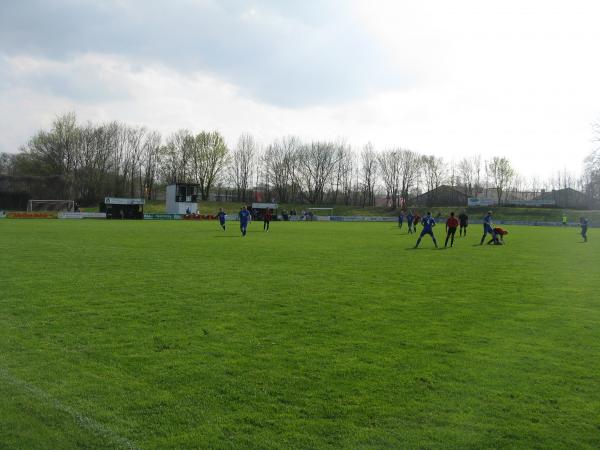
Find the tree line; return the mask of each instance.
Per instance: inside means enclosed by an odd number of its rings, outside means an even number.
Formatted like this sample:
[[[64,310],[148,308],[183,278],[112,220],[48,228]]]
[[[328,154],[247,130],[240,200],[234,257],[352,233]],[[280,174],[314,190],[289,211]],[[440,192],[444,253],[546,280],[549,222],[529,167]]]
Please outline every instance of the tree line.
[[[37,132],[17,154],[0,153],[0,175],[42,177],[53,177],[61,180],[54,195],[77,200],[83,204],[92,204],[107,196],[121,196],[153,198],[167,184],[176,182],[197,183],[202,201],[216,196],[234,201],[251,201],[258,190],[264,200],[313,204],[374,205],[377,196],[385,197],[390,208],[408,204],[419,195],[445,185],[452,186],[471,196],[482,193],[495,196],[501,203],[520,193],[528,192],[533,196],[545,190],[570,187],[584,191],[597,200],[600,196],[600,151],[593,152],[586,161],[584,175],[578,178],[563,170],[545,180],[521,177],[509,160],[501,155],[486,159],[478,155],[451,161],[399,147],[378,151],[369,143],[357,151],[343,141],[305,141],[293,136],[282,137],[264,146],[259,145],[251,134],[242,134],[232,148],[218,131],[202,131],[196,134],[184,128],[166,137],[145,127],[131,126],[117,122],[78,124],[75,114],[69,113],[56,118],[50,129]]]

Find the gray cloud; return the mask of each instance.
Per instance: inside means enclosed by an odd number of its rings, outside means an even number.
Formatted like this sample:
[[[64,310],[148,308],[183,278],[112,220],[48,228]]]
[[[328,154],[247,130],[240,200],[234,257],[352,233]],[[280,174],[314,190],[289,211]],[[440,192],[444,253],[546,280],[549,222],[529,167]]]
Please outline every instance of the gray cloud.
[[[5,58],[0,58],[0,92],[9,92],[18,89],[27,90],[72,100],[82,104],[87,104],[115,100],[123,101],[130,99],[130,94],[122,85],[108,84],[99,69],[90,64],[81,63],[67,64],[58,64],[46,63],[39,67],[24,69],[20,69],[11,61]]]
[[[134,63],[145,64],[151,62],[164,64],[180,72],[205,71],[239,87],[243,95],[276,105],[290,107],[324,104],[350,100],[377,91],[411,85],[414,79],[409,71],[403,71],[393,65],[382,51],[362,29],[360,23],[347,12],[344,0],[290,2],[260,0],[253,3],[233,0],[179,0],[168,2],[153,0],[80,2],[73,0],[25,0],[17,2],[3,2],[0,6],[0,52],[7,55],[28,54],[63,60],[89,52],[116,54]],[[84,95],[85,86],[74,86],[75,81],[67,77],[66,81],[54,80],[56,89],[70,91],[72,95]]]

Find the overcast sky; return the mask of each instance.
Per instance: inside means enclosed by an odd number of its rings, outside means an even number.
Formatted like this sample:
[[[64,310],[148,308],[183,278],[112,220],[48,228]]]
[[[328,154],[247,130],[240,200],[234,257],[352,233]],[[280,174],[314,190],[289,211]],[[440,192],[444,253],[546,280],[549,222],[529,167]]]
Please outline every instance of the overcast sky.
[[[422,3],[399,0],[269,0],[247,1],[223,0],[18,0],[0,0],[0,151],[16,152],[36,130],[49,127],[55,116],[73,110],[81,121],[104,122],[112,119],[156,129],[166,135],[180,128],[221,131],[232,146],[241,132],[250,132],[263,144],[289,133],[308,139],[344,139],[357,150],[370,141],[379,149],[401,147],[455,159],[474,154],[508,156],[521,173],[546,177],[563,168],[578,173],[583,159],[593,148],[591,124],[600,120],[599,1],[507,0],[502,2],[430,0]]]

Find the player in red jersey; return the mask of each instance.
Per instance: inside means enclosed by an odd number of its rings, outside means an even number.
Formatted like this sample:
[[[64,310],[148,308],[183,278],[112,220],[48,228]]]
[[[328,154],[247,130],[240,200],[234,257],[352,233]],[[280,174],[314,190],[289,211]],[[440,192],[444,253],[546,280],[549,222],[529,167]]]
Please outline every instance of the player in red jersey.
[[[415,213],[413,220],[413,228],[414,232],[416,232],[418,223],[421,221],[421,215],[420,217],[418,213]]]
[[[504,244],[504,236],[508,234],[508,231],[500,227],[497,227],[493,228],[494,233],[492,238],[488,243],[488,245],[493,243],[497,245],[500,245]]]
[[[456,231],[459,224],[459,220],[455,217],[455,213],[451,212],[449,217],[446,222],[446,232],[447,234],[445,242],[445,247],[447,247],[448,241],[450,237],[451,239],[451,248],[453,245]]]
[[[263,225],[263,231],[264,231],[268,232],[271,219],[272,219],[272,214],[270,209],[267,209],[265,210],[263,220],[264,220]]]

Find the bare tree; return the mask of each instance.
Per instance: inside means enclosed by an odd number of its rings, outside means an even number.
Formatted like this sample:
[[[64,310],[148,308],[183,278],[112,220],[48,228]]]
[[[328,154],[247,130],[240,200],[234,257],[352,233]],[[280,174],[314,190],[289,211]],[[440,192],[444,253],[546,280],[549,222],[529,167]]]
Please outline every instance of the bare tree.
[[[458,176],[461,179],[459,184],[468,196],[474,196],[476,193],[481,191],[481,162],[482,160],[480,155],[475,155],[477,156],[463,158],[458,164],[457,168]]]
[[[142,127],[136,127],[138,128],[123,126],[125,144],[124,148],[123,169],[123,191],[128,192],[131,197],[136,195],[135,189],[136,185],[136,177],[139,173],[140,161],[143,149],[143,140],[146,133],[146,129]]]
[[[586,194],[588,195],[589,202],[592,203],[600,199],[600,149],[596,149],[584,160],[584,173],[582,183],[585,187]],[[597,141],[600,141],[600,124],[597,124],[595,128],[598,137]]]
[[[80,128],[80,144],[77,167],[75,175],[77,193],[76,198],[85,203],[90,203],[106,194],[110,188],[111,182],[111,173],[113,169],[111,166],[113,149],[111,145],[112,141],[110,133],[111,128],[104,126],[95,126],[89,123],[85,126]]]
[[[473,196],[475,173],[474,166],[473,162],[471,158],[463,158],[458,164],[458,172],[461,182],[461,186],[465,193],[469,196]]]
[[[457,168],[454,159],[452,159],[449,164],[447,168],[448,178],[448,182],[450,186],[454,187],[458,186],[460,180],[459,179]]]
[[[361,191],[362,207],[375,205],[375,187],[377,176],[378,166],[377,159],[377,155],[373,149],[372,143],[368,143],[364,148],[360,156],[361,160],[361,167],[360,171],[361,181]]]
[[[493,157],[492,160],[488,161],[486,165],[486,171],[490,181],[493,185],[496,191],[499,205],[503,200],[503,194],[510,186],[515,176],[515,172],[507,158],[501,157]]]
[[[80,132],[76,122],[76,117],[74,113],[69,113],[62,116],[57,117],[53,123],[52,128],[49,132],[40,131],[29,141],[26,152],[31,162],[29,166],[36,175],[61,175],[65,181],[65,191],[61,194],[69,198],[73,198],[75,194],[74,189],[74,174],[77,166],[78,152],[80,140]]]
[[[189,130],[181,129],[168,137],[165,145],[160,149],[160,157],[162,162],[161,169],[163,179],[168,184],[179,182],[187,182],[192,181],[188,176],[188,172],[186,160],[189,158],[191,143],[194,139]]]
[[[482,182],[481,178],[482,172],[482,159],[481,155],[476,155],[472,157],[473,179],[473,193],[476,194],[482,191]]]
[[[430,192],[434,191],[443,184],[446,178],[446,168],[443,159],[432,155],[421,157],[424,180],[427,191]],[[432,203],[435,202],[435,194],[428,196],[428,203]]]
[[[313,142],[302,146],[298,152],[298,178],[304,191],[305,196],[309,203],[314,204],[322,202],[323,200],[325,188],[330,181],[333,172],[338,161],[339,154],[335,145],[327,142]]]
[[[354,153],[343,143],[336,144],[336,153],[335,157],[337,161],[334,171],[334,177],[332,189],[332,200],[334,204],[338,204],[338,197],[341,192],[344,204],[348,204],[351,198],[352,184],[352,179],[354,164]]]
[[[392,149],[384,152],[378,155],[378,162],[379,172],[384,184],[386,191],[386,196],[391,202],[390,206],[394,209],[398,206],[399,202],[400,186],[401,149]]]
[[[217,178],[220,174],[222,169],[227,162],[229,151],[222,136],[216,131],[211,132],[201,132],[194,137],[191,145],[192,175],[193,179],[198,183],[202,200],[208,200],[210,192]]]
[[[160,133],[154,131],[146,134],[145,140],[143,146],[143,152],[140,167],[140,190],[147,199],[153,198],[154,190],[161,162],[161,137]]]
[[[419,176],[420,172],[421,159],[418,154],[410,150],[400,150],[400,165],[399,167],[400,195],[403,200],[404,204],[408,203],[409,194]]]
[[[255,170],[255,159],[257,151],[257,144],[251,134],[243,134],[239,137],[237,145],[231,156],[229,168],[229,176],[236,190],[238,200],[246,201],[248,192],[248,188],[251,182],[253,174]],[[256,173],[258,176],[258,169]]]
[[[301,145],[300,140],[294,136],[290,136],[274,142],[268,146],[263,157],[266,175],[269,184],[278,196],[279,201],[285,203],[295,198],[295,187],[297,175],[297,162],[298,151]]]

